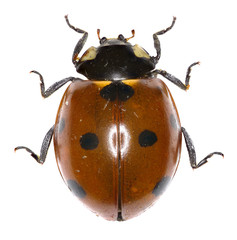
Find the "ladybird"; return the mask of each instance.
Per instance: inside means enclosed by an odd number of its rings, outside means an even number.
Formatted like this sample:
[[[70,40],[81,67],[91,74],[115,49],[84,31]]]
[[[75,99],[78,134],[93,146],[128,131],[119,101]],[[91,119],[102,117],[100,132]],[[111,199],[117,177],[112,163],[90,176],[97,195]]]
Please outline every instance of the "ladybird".
[[[200,62],[195,62],[188,67],[185,83],[164,70],[154,69],[161,56],[160,42],[158,36],[164,34],[174,26],[176,20],[174,16],[171,26],[153,34],[156,56],[150,56],[148,52],[138,45],[133,45],[128,42],[136,33],[132,30],[132,37],[126,38],[121,34],[116,38],[100,38],[100,30],[97,30],[100,45],[96,47],[91,47],[79,58],[79,54],[88,38],[88,33],[70,24],[67,16],[65,16],[67,25],[78,33],[83,34],[76,45],[72,56],[72,60],[77,72],[85,76],[88,80],[72,77],[67,78],[55,83],[46,90],[43,77],[38,71],[31,71],[39,76],[42,96],[46,98],[67,83],[71,82],[63,96],[58,111],[55,123],[46,134],[41,147],[40,155],[35,154],[30,148],[22,146],[16,147],[15,150],[26,149],[38,163],[44,164],[50,143],[53,137],[57,165],[64,181],[73,194],[98,215],[108,220],[124,221],[137,216],[154,203],[163,193],[175,175],[180,159],[182,136],[184,136],[192,169],[198,168],[207,162],[207,159],[216,154],[224,156],[221,152],[213,152],[197,163],[194,145],[186,129],[182,127],[175,103],[169,90],[163,81],[156,76],[162,76],[184,90],[188,90],[189,86],[191,68]]]

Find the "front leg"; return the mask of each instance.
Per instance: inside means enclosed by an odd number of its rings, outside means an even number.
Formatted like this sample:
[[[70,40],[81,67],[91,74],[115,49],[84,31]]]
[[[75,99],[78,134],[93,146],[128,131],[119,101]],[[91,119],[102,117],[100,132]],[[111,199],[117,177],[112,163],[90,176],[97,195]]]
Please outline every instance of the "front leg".
[[[43,98],[47,98],[48,97],[64,85],[68,82],[71,81],[76,80],[80,80],[82,79],[71,77],[69,77],[61,80],[55,83],[46,90],[45,91],[45,86],[43,77],[42,76],[39,72],[35,71],[31,71],[30,73],[34,73],[38,75],[39,75],[40,79],[40,82],[41,94]]]
[[[77,28],[70,24],[69,19],[68,21],[68,17],[67,15],[65,16],[66,22],[70,28],[79,33],[82,33],[83,34],[82,38],[80,38],[76,45],[72,56],[72,60],[73,64],[76,64],[79,59],[78,56],[80,52],[85,44],[86,41],[88,37],[88,33],[85,31],[81,29]]]
[[[161,35],[172,29],[175,23],[176,19],[176,17],[173,17],[173,20],[171,25],[167,28],[157,32],[153,34],[154,46],[156,50],[157,54],[154,58],[153,56],[152,59],[155,65],[156,64],[157,64],[160,58],[161,54],[160,42],[158,36],[159,35]]]
[[[200,64],[200,62],[196,62],[192,64],[188,67],[185,80],[185,84],[180,80],[171,74],[165,71],[160,69],[158,71],[158,69],[153,71],[152,73],[151,71],[151,75],[155,75],[159,74],[161,75],[176,85],[180,88],[184,90],[188,90],[190,86],[189,84],[191,75],[190,75],[192,67],[198,64]]]

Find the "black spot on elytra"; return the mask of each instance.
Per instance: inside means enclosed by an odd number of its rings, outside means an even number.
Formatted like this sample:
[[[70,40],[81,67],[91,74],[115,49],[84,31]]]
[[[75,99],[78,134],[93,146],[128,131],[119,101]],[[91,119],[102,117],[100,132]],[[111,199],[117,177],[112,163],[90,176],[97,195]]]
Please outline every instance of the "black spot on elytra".
[[[116,99],[117,93],[116,88],[117,88],[115,84],[116,83],[112,83],[108,85],[103,88],[100,92],[101,97],[102,97],[107,100],[112,101],[114,101]]]
[[[170,118],[169,118],[171,126],[175,129],[177,129],[177,120],[174,115],[175,114],[170,114]]]
[[[86,196],[86,192],[85,191],[79,183],[78,185],[78,182],[74,180],[67,180],[67,183],[68,187],[73,193],[76,197],[80,198],[84,198]]]
[[[163,194],[165,191],[171,180],[171,177],[167,176],[166,176],[162,178],[155,186],[152,192],[157,198],[158,196]]]
[[[63,129],[64,131],[65,126],[65,122],[64,118],[60,118],[59,123],[58,121],[57,127],[58,133],[62,133]]]
[[[88,150],[92,150],[96,148],[97,148],[97,147],[99,143],[99,141],[97,135],[93,133],[87,133],[83,135],[82,135],[80,139],[80,144],[82,148]]]
[[[103,88],[100,92],[101,97],[102,97],[107,100],[112,101],[113,101],[118,97],[119,100],[124,102],[125,101],[126,101],[134,95],[134,91],[132,87],[120,81],[115,81],[108,85]]]
[[[163,89],[159,86],[157,88],[158,91],[157,92],[158,95],[161,95],[163,93]]]
[[[151,131],[147,130],[144,130],[144,131],[140,133],[139,138],[139,143],[141,147],[146,147],[151,146],[157,141],[157,137],[155,133]]]
[[[120,82],[118,89],[118,97],[120,101],[126,101],[134,95],[134,91],[132,87],[128,85],[121,82]]]

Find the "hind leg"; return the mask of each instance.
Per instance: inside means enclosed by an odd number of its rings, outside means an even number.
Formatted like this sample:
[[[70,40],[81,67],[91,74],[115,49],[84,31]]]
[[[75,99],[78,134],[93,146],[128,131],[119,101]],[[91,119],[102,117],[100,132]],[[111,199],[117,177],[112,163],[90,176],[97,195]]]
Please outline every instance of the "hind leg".
[[[181,127],[182,131],[185,141],[189,156],[190,163],[192,168],[194,169],[198,168],[209,161],[206,160],[210,158],[214,155],[220,155],[224,157],[224,154],[220,152],[213,152],[209,154],[203,159],[198,163],[196,163],[196,153],[195,148],[193,144],[192,140],[187,132],[185,128]]]
[[[32,151],[32,150],[27,147],[23,146],[19,146],[15,148],[15,151],[20,149],[24,149],[31,154],[31,155],[38,163],[43,164],[45,161],[47,154],[52,138],[54,130],[54,126],[52,126],[45,136],[43,140],[39,156]]]

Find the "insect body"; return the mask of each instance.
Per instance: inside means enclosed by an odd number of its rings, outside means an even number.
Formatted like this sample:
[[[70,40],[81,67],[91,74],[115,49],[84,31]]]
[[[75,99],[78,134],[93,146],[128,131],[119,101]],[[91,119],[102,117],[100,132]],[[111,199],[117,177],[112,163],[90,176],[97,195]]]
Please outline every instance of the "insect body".
[[[160,74],[184,90],[188,90],[191,68],[199,62],[190,65],[187,72],[185,84],[175,77],[163,70],[154,70],[160,56],[160,46],[158,35],[163,34],[172,28],[175,22],[175,17],[170,28],[157,32],[153,35],[155,48],[157,53],[156,57],[151,57],[145,50],[137,45],[132,45],[127,41],[131,38],[125,38],[120,34],[117,39],[101,38],[98,30],[100,44],[99,48],[91,47],[79,58],[78,56],[88,36],[86,32],[71,25],[66,15],[66,19],[68,26],[83,35],[76,45],[72,58],[77,71],[85,76],[90,80],[82,80],[78,78],[70,77],[57,82],[45,91],[43,78],[40,73],[32,71],[40,76],[41,84],[41,92],[44,97],[48,97],[67,82],[72,82],[65,92],[60,104],[55,124],[47,133],[42,145],[40,156],[36,155],[33,151],[26,147],[20,146],[15,149],[26,149],[40,163],[44,163],[50,142],[53,136],[56,157],[59,169],[66,184],[74,194],[93,211],[109,220],[127,220],[141,213],[155,201],[164,191],[174,176],[178,166],[180,156],[182,137],[183,133],[188,151],[192,168],[197,168],[206,163],[208,158],[215,154],[224,155],[219,152],[213,152],[196,164],[196,156],[193,144],[187,132],[181,125],[177,110],[169,89],[156,75]]]

